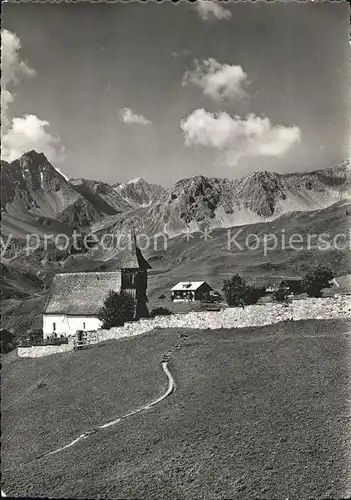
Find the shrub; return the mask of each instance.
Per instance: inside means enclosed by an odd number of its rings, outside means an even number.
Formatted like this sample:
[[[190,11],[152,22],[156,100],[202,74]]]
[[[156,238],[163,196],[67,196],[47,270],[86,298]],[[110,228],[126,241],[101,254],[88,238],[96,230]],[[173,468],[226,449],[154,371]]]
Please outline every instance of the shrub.
[[[164,316],[173,314],[172,311],[165,307],[157,307],[153,309],[152,310],[150,315],[151,317],[160,316]]]
[[[273,294],[273,299],[279,302],[283,302],[283,301],[287,300],[288,291],[286,289],[280,288]]]
[[[0,334],[0,336],[1,354],[5,354],[11,351],[16,347],[15,342],[14,334],[10,332],[11,331],[5,329],[1,329]]]
[[[260,297],[265,296],[265,287],[257,288],[247,285],[245,281],[239,274],[235,274],[229,279],[224,281],[222,291],[224,292],[226,300],[229,306],[233,306],[237,307],[242,306],[256,304]]]
[[[34,329],[29,332],[29,340],[31,344],[39,344],[43,342],[43,330],[41,329]]]
[[[235,274],[229,280],[224,280],[223,285],[222,291],[223,291],[227,302],[229,306],[241,306],[245,305],[244,297],[245,295],[245,289],[246,285],[245,281],[239,274]]]
[[[314,297],[321,297],[323,288],[327,288],[331,286],[329,282],[334,278],[334,274],[330,268],[321,264],[319,264],[309,270],[305,276],[302,281],[302,285],[303,289],[309,296]]]
[[[102,327],[108,329],[117,326],[123,326],[126,321],[132,321],[135,317],[136,302],[134,297],[130,294],[123,291],[117,292],[111,290],[105,300],[103,305],[98,314],[98,318],[102,323]]]
[[[246,286],[246,291],[245,296],[246,304],[249,305],[256,304],[261,297],[265,296],[265,291],[266,291],[265,287],[261,287],[257,288],[252,286]]]

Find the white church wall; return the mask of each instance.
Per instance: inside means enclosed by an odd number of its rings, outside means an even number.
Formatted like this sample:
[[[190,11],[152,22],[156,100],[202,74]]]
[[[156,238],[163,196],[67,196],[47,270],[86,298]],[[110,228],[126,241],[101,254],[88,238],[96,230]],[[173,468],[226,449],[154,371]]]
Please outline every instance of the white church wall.
[[[66,337],[70,335],[75,335],[77,330],[91,331],[101,328],[101,322],[98,318],[91,316],[78,316],[56,315],[43,314],[43,334],[44,340],[55,332],[58,338],[62,335]]]

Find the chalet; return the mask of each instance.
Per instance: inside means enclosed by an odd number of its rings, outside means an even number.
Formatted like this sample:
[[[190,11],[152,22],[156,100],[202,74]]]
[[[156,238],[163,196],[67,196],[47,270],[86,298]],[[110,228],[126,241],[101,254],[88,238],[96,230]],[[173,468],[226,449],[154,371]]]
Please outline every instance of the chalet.
[[[213,292],[213,288],[204,281],[190,281],[186,282],[180,282],[171,288],[171,300],[174,302],[190,302],[195,301],[206,300],[211,292]]]
[[[106,297],[111,290],[118,292],[123,291],[130,293],[136,297],[135,319],[148,316],[146,291],[147,287],[147,270],[152,267],[146,260],[137,246],[135,236],[131,251],[126,252],[121,257],[119,268],[112,272],[91,272],[59,273],[55,275],[43,315],[43,335],[45,339],[53,335],[58,337],[63,336],[75,335],[77,330],[90,331],[95,330],[102,326],[97,316],[100,309]]]

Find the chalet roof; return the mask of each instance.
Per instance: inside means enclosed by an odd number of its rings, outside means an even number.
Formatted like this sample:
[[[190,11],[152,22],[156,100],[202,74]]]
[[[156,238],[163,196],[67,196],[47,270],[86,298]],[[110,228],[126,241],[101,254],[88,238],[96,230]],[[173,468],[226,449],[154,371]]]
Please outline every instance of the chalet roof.
[[[87,315],[96,315],[103,303],[110,290],[120,291],[121,287],[121,271],[113,272],[62,273],[55,275],[51,289],[50,295],[45,308],[44,314]]]
[[[194,291],[198,289],[205,283],[207,282],[203,281],[188,281],[186,282],[180,282],[171,288],[171,291]]]

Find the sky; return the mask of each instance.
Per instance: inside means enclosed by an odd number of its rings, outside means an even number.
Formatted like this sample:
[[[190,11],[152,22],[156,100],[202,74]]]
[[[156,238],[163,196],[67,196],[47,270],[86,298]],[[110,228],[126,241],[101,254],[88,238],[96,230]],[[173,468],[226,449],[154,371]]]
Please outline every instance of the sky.
[[[31,148],[45,153],[50,161],[68,177],[81,177],[113,183],[141,176],[148,181],[169,187],[179,179],[196,175],[237,178],[258,170],[267,170],[281,173],[313,170],[333,165],[350,156],[349,87],[349,14],[347,2],[306,3],[288,2],[198,2],[194,3],[113,3],[3,4],[2,32],[2,157],[10,161]]]

